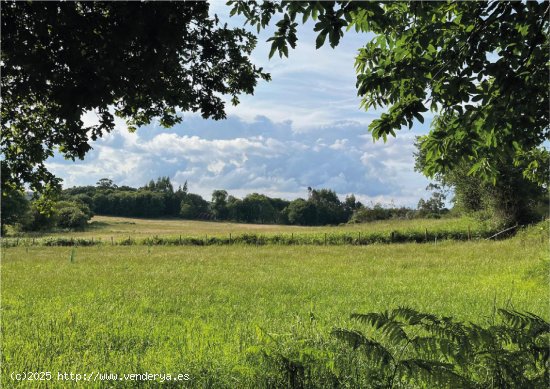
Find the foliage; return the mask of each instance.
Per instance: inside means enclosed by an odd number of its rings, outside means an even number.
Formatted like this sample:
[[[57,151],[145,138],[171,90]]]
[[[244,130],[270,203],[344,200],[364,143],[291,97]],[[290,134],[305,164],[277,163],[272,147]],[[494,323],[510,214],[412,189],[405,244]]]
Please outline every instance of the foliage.
[[[290,224],[301,225],[315,225],[317,213],[315,205],[303,199],[299,198],[291,202],[286,209],[287,216]]]
[[[208,202],[199,195],[191,193],[187,193],[181,202],[180,209],[180,216],[185,219],[205,219],[209,218]]]
[[[252,193],[243,198],[241,207],[242,211],[242,221],[250,223],[274,223],[277,218],[276,216],[276,212],[268,197],[262,194]]]
[[[442,317],[429,313],[423,313],[406,307],[380,313],[352,314],[351,318],[377,329],[378,338],[369,337],[360,331],[340,328],[333,330],[332,335],[350,345],[353,352],[363,354],[369,363],[362,368],[366,376],[376,376],[377,385],[372,387],[442,387],[493,388],[516,387],[546,387],[550,384],[549,371],[550,323],[535,314],[503,309],[498,310],[502,322],[485,327],[458,322],[449,317]],[[345,366],[344,369],[354,370],[355,366]]]
[[[212,212],[215,218],[219,220],[223,220],[227,218],[228,214],[227,201],[228,193],[224,190],[214,190],[212,194],[212,198],[211,205]]]
[[[142,188],[140,189],[147,190],[154,192],[158,192],[171,194],[174,193],[173,185],[172,184],[169,177],[167,176],[165,177],[159,177],[156,182],[152,180],[146,185]]]
[[[354,196],[347,197],[345,202],[341,202],[335,192],[329,189],[315,189],[308,187],[308,199],[306,200],[299,198],[289,203],[285,211],[287,217],[290,224],[301,225],[337,225],[348,221],[354,209],[357,209],[363,205],[359,202],[356,202]]]
[[[443,173],[438,174],[434,177],[441,187],[452,189],[454,196],[452,200],[454,204],[453,210],[467,214],[476,215],[483,218],[492,219],[495,224],[503,226],[508,226],[516,224],[525,224],[540,220],[541,216],[548,216],[548,187],[538,185],[524,177],[520,168],[513,166],[513,161],[509,160],[505,163],[499,162],[497,171],[498,178],[494,184],[485,182],[479,177],[469,174],[472,163],[463,162]],[[415,155],[415,170],[423,170],[426,164],[425,151],[422,146],[425,139],[421,138],[417,140],[417,151]]]
[[[350,223],[362,223],[393,219],[410,219],[416,216],[415,211],[409,208],[403,207],[384,207],[381,203],[376,203],[371,206],[366,205],[358,208],[354,211],[350,219]]]
[[[310,189],[306,206],[302,208],[302,198],[291,202],[280,198],[273,198],[257,193],[248,194],[242,200],[230,195],[226,190],[215,190],[212,194],[212,202],[207,202],[199,194],[188,193],[187,183],[175,191],[169,177],[158,177],[139,189],[128,187],[118,187],[112,180],[105,178],[99,181],[96,187],[74,187],[63,191],[64,198],[72,201],[77,200],[90,204],[93,212],[103,215],[145,217],[179,216],[185,219],[214,219],[218,221],[228,220],[247,223],[273,224],[320,225],[347,223],[353,209],[359,209],[362,205],[352,194],[343,204],[334,191],[327,189]]]
[[[439,185],[433,183],[428,185],[427,190],[432,190],[432,195],[428,200],[420,199],[417,207],[417,211],[416,216],[419,217],[440,218],[439,217],[449,211],[445,207],[446,194],[443,192],[443,188]]]
[[[550,155],[542,143],[550,137],[548,104],[549,20],[550,5],[546,2],[515,2],[505,1],[483,2],[361,2],[357,1],[313,2],[261,2],[240,0],[228,2],[232,7],[231,14],[242,14],[248,22],[259,30],[266,27],[275,16],[279,17],[271,43],[270,58],[277,50],[280,56],[288,56],[288,47],[296,47],[298,21],[304,23],[311,17],[315,22],[316,48],[323,46],[327,39],[331,47],[337,46],[346,29],[375,35],[360,49],[355,61],[358,94],[362,99],[361,106],[365,109],[384,107],[388,110],[368,126],[375,139],[386,139],[404,126],[412,127],[414,121],[424,122],[423,113],[429,110],[437,113],[430,132],[421,143],[427,157],[423,172],[430,176],[448,171],[465,162],[471,166],[469,172],[492,184],[502,178],[499,169],[502,160],[517,167],[526,179],[542,186],[547,185]]]
[[[39,231],[50,230],[55,228],[70,229],[82,229],[87,226],[87,223],[94,214],[86,203],[77,199],[53,201],[47,208],[46,213],[41,205],[41,201],[45,201],[42,197],[32,201],[30,214],[22,228],[27,231]]]
[[[84,228],[87,224],[89,217],[76,206],[72,206],[68,207],[64,207],[60,208],[57,212],[57,216],[58,220],[57,225],[62,228],[66,228],[75,229]]]
[[[222,119],[226,117],[223,95],[229,95],[233,104],[237,104],[239,93],[251,94],[259,78],[268,80],[270,76],[251,63],[249,58],[257,39],[244,29],[221,25],[217,16],[210,16],[208,2],[127,3],[123,2],[6,2],[1,8],[2,48],[2,110],[2,131],[1,148],[6,174],[2,174],[3,187],[19,188],[26,182],[34,192],[58,187],[60,180],[47,170],[44,161],[58,149],[68,159],[83,158],[90,149],[90,142],[113,130],[115,115],[126,120],[128,129],[132,131],[158,117],[162,126],[169,127],[181,121],[178,111],[200,112],[204,118]],[[99,123],[89,125],[83,122],[83,114],[95,111]]]
[[[323,189],[315,190],[317,189],[308,188],[309,193],[308,202],[312,203],[316,208],[317,215],[316,218],[316,225],[335,225],[349,221],[348,220],[350,215],[344,203],[341,202],[336,194],[333,190]]]
[[[14,190],[7,190],[2,192],[0,205],[1,205],[0,219],[1,227],[1,235],[6,234],[6,225],[13,225],[26,222],[26,216],[28,215],[30,208],[29,202],[25,195],[22,191]]]

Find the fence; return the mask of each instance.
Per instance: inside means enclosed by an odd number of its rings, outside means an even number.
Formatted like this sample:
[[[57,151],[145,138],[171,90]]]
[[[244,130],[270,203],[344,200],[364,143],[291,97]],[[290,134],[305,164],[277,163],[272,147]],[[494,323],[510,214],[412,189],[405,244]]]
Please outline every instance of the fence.
[[[95,238],[54,237],[42,238],[3,238],[1,243],[3,247],[26,246],[96,246],[100,245],[123,246],[139,245],[156,246],[164,245],[169,246],[199,246],[222,245],[314,245],[318,246],[387,244],[396,243],[436,243],[442,240],[466,241],[476,239],[485,239],[494,235],[494,231],[490,230],[473,231],[469,228],[464,231],[440,230],[431,232],[427,229],[410,231],[372,232],[365,231],[342,233],[309,233],[297,234],[293,233],[271,234],[253,234],[249,233],[208,236],[163,236],[135,237],[129,236],[117,239],[113,236],[107,239]]]

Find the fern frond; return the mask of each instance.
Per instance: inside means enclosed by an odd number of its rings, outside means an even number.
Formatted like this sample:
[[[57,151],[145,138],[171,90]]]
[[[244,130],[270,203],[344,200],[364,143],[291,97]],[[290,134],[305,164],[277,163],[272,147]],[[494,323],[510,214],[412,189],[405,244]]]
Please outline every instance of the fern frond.
[[[462,345],[462,347],[467,347],[467,331],[465,326],[461,323],[456,323],[451,321],[443,320],[438,323],[428,323],[422,324],[422,328],[430,334],[440,339],[445,339]]]
[[[373,340],[366,337],[359,331],[336,328],[331,333],[333,336],[346,342],[355,349],[362,347],[364,350],[368,358],[377,366],[388,366],[394,359],[391,353],[381,344]]]
[[[432,387],[468,388],[474,387],[474,383],[456,372],[451,364],[432,360],[418,359],[410,359],[402,360],[398,362],[396,371],[401,381],[409,382],[414,381],[421,383],[430,383]]]
[[[441,319],[437,316],[432,314],[419,312],[409,307],[403,306],[392,311],[393,315],[402,319],[409,325],[415,325],[428,322],[429,323],[437,324],[441,322]]]
[[[416,337],[410,341],[417,355],[430,359],[437,358],[440,360],[451,361],[459,361],[463,359],[463,357],[460,349],[455,342],[442,338],[428,337]]]
[[[390,315],[387,311],[383,313],[369,313],[365,314],[355,313],[351,315],[351,318],[372,326],[381,332],[394,346],[409,341],[409,337],[403,328],[403,324],[395,320],[394,319],[394,315]]]
[[[523,330],[527,330],[531,336],[535,337],[541,334],[550,333],[550,323],[539,316],[529,312],[522,313],[515,311],[503,309],[499,309],[498,311],[502,318],[505,324],[513,328]]]
[[[492,348],[497,342],[497,338],[493,331],[495,327],[488,328],[484,328],[478,325],[474,324],[470,324],[466,329],[467,333],[467,337],[472,344],[477,348]]]

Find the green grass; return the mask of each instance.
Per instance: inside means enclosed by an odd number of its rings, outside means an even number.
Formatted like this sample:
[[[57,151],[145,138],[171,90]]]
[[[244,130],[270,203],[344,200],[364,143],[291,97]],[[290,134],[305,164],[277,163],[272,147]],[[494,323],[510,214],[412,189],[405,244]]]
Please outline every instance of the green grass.
[[[350,327],[349,313],[379,311],[403,305],[477,323],[489,321],[495,306],[534,312],[548,319],[548,270],[547,247],[537,232],[505,241],[357,246],[240,246],[206,247],[122,246],[71,247],[20,247],[4,249],[1,268],[2,316],[2,387],[17,386],[8,374],[21,371],[143,373],[190,373],[192,387],[262,387],[268,367],[256,355],[267,339],[275,339],[285,349],[299,348],[304,339],[317,339],[321,342],[330,342],[329,333],[334,326]],[[115,387],[137,387],[137,382],[121,381]],[[81,384],[74,387],[103,387],[98,383]],[[38,387],[35,383],[25,382],[20,387]],[[52,380],[54,387],[71,387]]]
[[[18,234],[23,237],[35,236],[40,237],[53,237],[94,238],[108,240],[112,237],[123,240],[129,236],[137,238],[144,238],[152,236],[176,236],[180,235],[189,236],[226,236],[230,233],[238,234],[249,233],[258,234],[299,233],[370,232],[390,232],[394,230],[418,230],[423,232],[426,228],[430,231],[439,230],[456,230],[467,231],[468,227],[473,231],[490,229],[492,226],[470,218],[418,219],[404,220],[389,220],[358,224],[348,224],[336,227],[330,226],[311,227],[263,224],[252,224],[174,219],[147,219],[99,216],[94,216],[85,231],[34,233]]]
[[[5,246],[30,245],[66,246],[74,244],[84,246],[100,244],[143,245],[211,245],[240,243],[251,244],[300,244],[327,245],[387,243],[394,242],[420,242],[448,239],[464,240],[485,238],[495,233],[494,226],[467,218],[395,220],[337,226],[309,227],[274,225],[263,225],[194,221],[186,221],[179,219],[160,220],[105,217],[95,217],[85,231],[46,233],[27,233],[2,240]]]

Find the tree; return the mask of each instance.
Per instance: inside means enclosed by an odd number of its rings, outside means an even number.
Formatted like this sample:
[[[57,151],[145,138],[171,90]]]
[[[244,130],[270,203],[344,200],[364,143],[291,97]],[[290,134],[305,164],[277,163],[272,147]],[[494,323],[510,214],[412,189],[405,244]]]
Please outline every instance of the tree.
[[[454,168],[442,173],[436,174],[434,178],[441,187],[452,188],[454,195],[452,201],[454,205],[453,209],[461,213],[476,215],[484,219],[492,219],[496,224],[504,226],[518,224],[525,224],[540,219],[541,215],[548,215],[548,188],[528,180],[522,173],[522,169],[513,165],[509,157],[508,162],[502,162],[497,166],[498,178],[494,184],[486,182],[479,177],[468,174],[472,167],[473,162],[463,162]],[[417,152],[415,156],[416,161],[415,170],[422,170],[426,160],[423,155],[424,149],[417,143]],[[419,210],[430,205],[419,203]]]
[[[204,219],[209,218],[208,207],[209,203],[198,194],[188,193],[185,197],[181,202],[180,207],[180,216],[185,219]]]
[[[14,190],[2,192],[0,207],[1,205],[0,222],[0,234],[3,235],[6,233],[6,225],[13,225],[25,222],[26,215],[29,213],[30,205],[28,200],[22,191]]]
[[[64,228],[75,229],[79,229],[85,227],[89,218],[83,211],[76,206],[72,206],[68,207],[64,207],[59,209],[57,213],[58,226]]]
[[[317,210],[314,204],[310,202],[300,198],[290,202],[290,203],[286,209],[286,213],[290,224],[301,225],[315,225],[317,222]]]
[[[388,110],[368,126],[375,139],[385,140],[406,125],[412,127],[414,119],[424,123],[423,113],[429,110],[437,113],[430,132],[422,141],[426,161],[422,172],[431,177],[449,171],[464,163],[469,165],[468,173],[493,184],[504,176],[499,170],[504,164],[516,166],[526,179],[540,186],[547,186],[550,155],[542,143],[550,138],[548,81],[550,4],[546,2],[513,2],[503,1],[481,2],[361,2],[355,1],[258,3],[241,0],[228,2],[233,6],[231,13],[244,15],[248,22],[259,30],[266,27],[275,15],[280,15],[274,35],[268,41],[272,42],[270,55],[288,56],[288,46],[294,48],[297,40],[297,17],[304,23],[310,17],[317,21],[313,30],[317,32],[316,47],[322,47],[327,38],[332,47],[337,46],[346,29],[374,33],[374,37],[359,50],[356,62],[358,96],[362,97],[361,106],[365,109],[383,107]]]
[[[173,186],[168,176],[164,177],[165,176],[161,177],[158,177],[156,183],[154,180],[150,180],[149,183],[142,188],[141,189],[147,190],[155,192],[159,192],[163,193],[170,194],[174,193]]]
[[[315,224],[322,225],[333,224],[339,224],[347,221],[350,215],[347,213],[345,208],[334,191],[327,189],[319,189],[319,190],[308,188],[309,194],[308,202],[312,203],[315,206],[317,214],[317,219]]]
[[[251,223],[274,223],[277,219],[275,210],[268,197],[264,195],[256,193],[252,193],[243,198],[241,205],[244,218],[243,221]]]
[[[436,218],[440,218],[442,214],[448,211],[445,207],[446,194],[445,194],[441,185],[431,183],[427,186],[426,190],[432,191],[432,195],[428,200],[420,199],[417,206],[417,212],[419,217]]]
[[[208,2],[144,2],[138,3],[116,2],[4,2],[1,8],[2,49],[1,58],[2,135],[0,145],[6,174],[2,174],[3,188],[21,188],[27,182],[32,190],[46,192],[59,188],[60,180],[47,170],[44,162],[58,150],[68,159],[83,158],[91,148],[90,142],[113,130],[115,115],[126,120],[128,129],[132,131],[158,117],[162,126],[171,126],[182,120],[177,111],[200,112],[204,118],[222,119],[226,116],[223,95],[229,95],[233,104],[237,104],[239,93],[252,93],[259,77],[268,80],[269,76],[250,62],[249,56],[257,39],[244,29],[221,26],[217,16],[210,16]],[[98,116],[98,124],[85,125],[81,117],[90,110]]]
[[[106,190],[107,189],[116,189],[117,187],[111,179],[105,178],[101,178],[103,179],[98,180],[96,184],[97,188],[100,189]]]
[[[236,221],[244,221],[246,218],[242,200],[231,195],[229,195],[227,199],[228,219]]]
[[[357,201],[353,193],[345,198],[344,205],[346,212],[350,215],[356,210],[362,208],[363,204],[359,201]]]
[[[212,194],[212,199],[211,204],[212,212],[214,216],[217,220],[224,220],[228,217],[227,201],[228,193],[224,190],[214,190]]]

